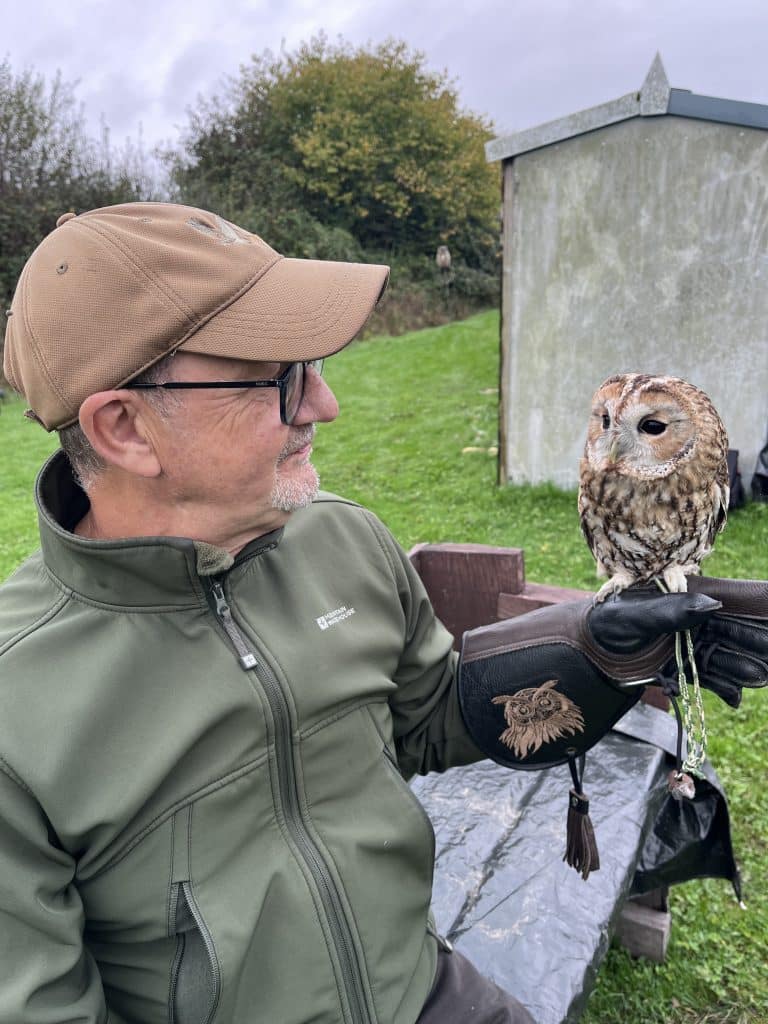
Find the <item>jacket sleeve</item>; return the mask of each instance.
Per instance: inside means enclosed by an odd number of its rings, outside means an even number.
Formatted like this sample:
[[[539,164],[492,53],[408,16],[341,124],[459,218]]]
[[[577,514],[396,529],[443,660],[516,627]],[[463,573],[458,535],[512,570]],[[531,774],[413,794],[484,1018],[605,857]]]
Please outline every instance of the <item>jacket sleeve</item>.
[[[473,742],[462,718],[457,695],[457,653],[452,650],[453,638],[436,616],[421,579],[405,553],[379,521],[371,517],[373,524],[392,566],[405,619],[403,651],[394,678],[397,688],[389,703],[393,719],[395,744],[399,768],[406,778],[480,760],[485,756]]]
[[[54,843],[46,817],[29,790],[0,760],[0,1024],[108,1024],[121,1024],[119,1017],[107,1011],[101,980],[95,962],[83,946],[83,906],[74,882],[75,861]]]

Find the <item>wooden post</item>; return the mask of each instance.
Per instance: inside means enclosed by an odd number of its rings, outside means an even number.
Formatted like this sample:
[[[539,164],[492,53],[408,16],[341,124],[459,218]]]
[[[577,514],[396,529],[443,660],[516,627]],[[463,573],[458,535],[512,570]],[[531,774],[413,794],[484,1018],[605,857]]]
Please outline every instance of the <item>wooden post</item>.
[[[446,544],[435,545],[421,544],[412,549],[409,556],[424,584],[437,615],[454,637],[454,645],[458,650],[464,630],[496,621],[498,596],[501,591],[521,592],[524,585],[524,570],[523,553],[521,549],[494,547],[477,544]]]
[[[657,963],[664,962],[671,931],[671,916],[668,905],[668,889],[664,887],[641,896],[633,897],[624,903],[616,926],[615,937],[618,943],[633,956],[645,958]]]

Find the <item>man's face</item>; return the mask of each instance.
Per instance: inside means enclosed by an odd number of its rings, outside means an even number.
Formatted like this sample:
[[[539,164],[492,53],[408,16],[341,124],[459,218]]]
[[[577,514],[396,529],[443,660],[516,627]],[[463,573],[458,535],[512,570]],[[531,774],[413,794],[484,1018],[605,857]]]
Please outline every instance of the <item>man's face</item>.
[[[307,370],[304,396],[294,423],[289,427],[280,421],[279,388],[173,391],[165,416],[153,415],[150,420],[154,444],[159,455],[166,501],[173,502],[182,522],[195,520],[200,515],[216,518],[219,528],[228,528],[233,536],[242,531],[256,536],[284,524],[290,512],[311,502],[318,491],[318,476],[310,461],[315,423],[332,421],[338,413],[337,401],[325,381],[312,369]],[[180,352],[172,362],[173,381],[251,380],[277,378],[288,364],[231,360]]]

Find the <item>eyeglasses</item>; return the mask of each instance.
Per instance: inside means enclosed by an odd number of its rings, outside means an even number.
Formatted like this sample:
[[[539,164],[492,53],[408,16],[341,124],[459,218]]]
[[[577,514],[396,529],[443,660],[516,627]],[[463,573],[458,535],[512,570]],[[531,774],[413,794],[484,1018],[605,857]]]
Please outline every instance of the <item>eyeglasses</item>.
[[[302,403],[305,391],[307,369],[312,368],[317,374],[322,375],[324,359],[290,363],[281,375],[274,379],[192,382],[182,381],[171,381],[163,383],[144,383],[130,382],[122,386],[128,389],[154,389],[159,388],[170,390],[214,389],[220,388],[229,389],[247,389],[277,387],[280,393],[280,418],[285,425],[292,425]]]

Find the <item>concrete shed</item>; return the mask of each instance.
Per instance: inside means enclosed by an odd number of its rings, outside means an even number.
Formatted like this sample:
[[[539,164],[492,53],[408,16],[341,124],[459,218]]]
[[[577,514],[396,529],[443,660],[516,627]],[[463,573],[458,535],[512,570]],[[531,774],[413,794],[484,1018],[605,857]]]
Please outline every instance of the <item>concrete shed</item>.
[[[768,106],[702,96],[670,87],[658,54],[640,90],[599,106],[487,143],[486,159],[503,163],[503,266],[501,344],[500,478],[502,482],[552,482],[567,488],[577,483],[591,395],[610,374],[635,371],[681,375],[707,392],[722,415],[746,481],[751,477],[768,425]]]

